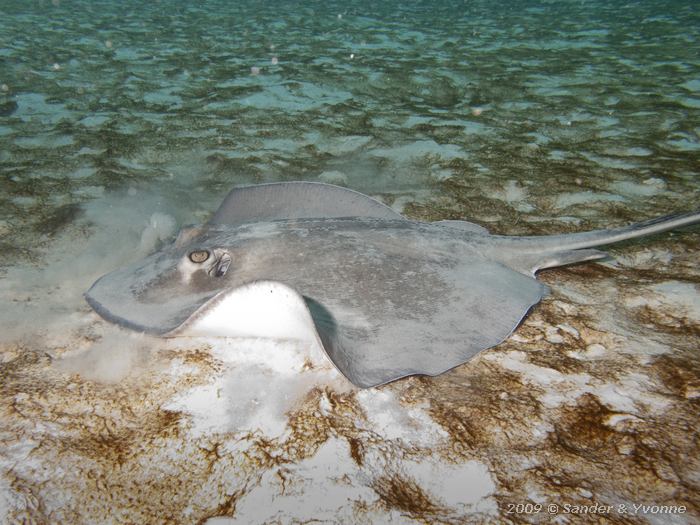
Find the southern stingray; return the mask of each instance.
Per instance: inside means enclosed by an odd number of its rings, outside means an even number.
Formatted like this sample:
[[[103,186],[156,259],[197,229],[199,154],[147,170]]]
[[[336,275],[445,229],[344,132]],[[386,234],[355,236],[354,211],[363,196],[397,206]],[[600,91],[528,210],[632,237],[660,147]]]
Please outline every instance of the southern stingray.
[[[182,335],[304,337],[316,338],[339,371],[358,387],[371,387],[414,374],[437,375],[463,363],[482,350],[498,345],[514,331],[531,307],[545,295],[548,289],[534,277],[537,270],[604,258],[606,254],[595,247],[700,222],[700,211],[655,219],[621,228],[562,235],[519,237],[491,235],[480,225],[462,221],[416,222],[407,219],[380,202],[352,190],[320,183],[290,182],[251,186],[232,190],[206,225],[182,229],[175,242],[142,260],[99,278],[85,295],[90,305],[105,319],[135,330],[168,337]]]

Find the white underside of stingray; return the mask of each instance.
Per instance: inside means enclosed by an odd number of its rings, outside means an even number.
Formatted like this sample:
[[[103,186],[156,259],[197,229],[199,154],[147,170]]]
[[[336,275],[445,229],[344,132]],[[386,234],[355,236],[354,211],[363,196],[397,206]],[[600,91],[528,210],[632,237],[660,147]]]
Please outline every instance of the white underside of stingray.
[[[300,294],[283,283],[272,281],[257,281],[237,288],[220,292],[196,311],[181,325],[165,335],[170,336],[263,338],[286,339],[313,342],[319,339],[309,310]]]
[[[542,237],[495,236],[476,224],[460,221],[425,223],[410,221],[375,200],[351,190],[325,184],[300,182],[270,184],[234,189],[207,225],[183,229],[175,242],[145,259],[101,277],[85,295],[89,303],[103,318],[135,330],[163,336],[260,337],[317,341],[339,371],[360,388],[374,386],[414,374],[437,375],[465,362],[480,351],[499,344],[512,333],[530,309],[546,294],[546,287],[534,278],[539,269],[599,259],[606,254],[591,248],[700,222],[700,212],[666,217],[617,229]]]

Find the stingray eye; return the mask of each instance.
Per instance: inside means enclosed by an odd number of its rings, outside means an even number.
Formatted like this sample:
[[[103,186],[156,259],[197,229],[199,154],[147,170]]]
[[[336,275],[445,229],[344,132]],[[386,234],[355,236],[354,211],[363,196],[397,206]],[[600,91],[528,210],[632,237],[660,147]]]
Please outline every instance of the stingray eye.
[[[199,250],[195,251],[191,251],[189,255],[189,259],[194,263],[203,263],[208,259],[210,255],[209,251],[205,250]]]

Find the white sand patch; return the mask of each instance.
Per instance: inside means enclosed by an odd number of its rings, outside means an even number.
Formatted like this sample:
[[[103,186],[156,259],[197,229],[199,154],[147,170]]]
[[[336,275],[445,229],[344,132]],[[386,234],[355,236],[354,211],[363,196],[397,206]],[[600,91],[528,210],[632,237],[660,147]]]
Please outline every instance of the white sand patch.
[[[333,170],[325,171],[318,175],[318,180],[325,183],[330,184],[341,186],[347,186],[348,182],[347,175],[341,171]]]
[[[516,210],[524,212],[528,212],[535,209],[533,205],[527,202],[528,194],[527,188],[515,180],[510,180],[503,185],[502,189],[491,192],[491,196],[497,199],[502,200],[510,204]]]
[[[348,384],[332,366],[315,344],[271,339],[224,339],[202,338],[210,347],[211,353],[225,365],[210,383],[193,387],[172,399],[164,408],[189,415],[191,422],[190,432],[196,437],[212,433],[231,433],[259,431],[269,437],[281,438],[287,429],[287,414],[316,387],[327,387],[343,390],[349,388]],[[173,346],[188,346],[196,339],[183,338],[172,342]],[[170,373],[176,376],[182,375],[182,363],[174,362]]]
[[[268,139],[263,140],[262,147],[259,149],[288,153],[293,153],[297,152],[302,148],[312,143],[311,141],[299,141],[290,139],[278,138]],[[223,155],[226,156],[226,152],[222,152]]]
[[[683,87],[687,90],[696,93],[700,93],[700,79],[694,79],[684,82],[684,83],[680,85]]]
[[[575,338],[577,339],[581,336],[580,335],[579,331],[573,327],[565,323],[561,324],[558,324],[557,327],[558,329],[563,331],[571,335]]]
[[[290,374],[301,371],[309,366],[314,370],[325,373],[335,372],[335,369],[321,348],[317,344],[300,340],[289,340],[265,338],[240,339],[226,338],[200,338],[192,340],[205,341],[211,348],[212,355],[224,363],[232,365],[241,364],[261,364],[274,371]],[[185,345],[189,344],[186,338],[181,338],[179,343]]]
[[[590,153],[582,153],[583,157],[605,168],[624,170],[631,170],[638,169],[641,164],[639,161],[628,159],[635,159],[639,156],[615,157],[602,156]]]
[[[90,177],[94,175],[97,170],[93,167],[86,166],[73,170],[70,175],[72,179],[82,179]]]
[[[450,160],[456,158],[468,158],[467,153],[461,148],[455,145],[441,145],[432,140],[424,140],[390,148],[373,149],[369,152],[372,156],[386,158],[394,162],[400,163],[411,162],[426,156],[433,156],[442,160]]]
[[[146,56],[145,52],[140,49],[124,46],[116,46],[114,53],[114,59],[119,61],[130,62],[136,62]]]
[[[588,374],[565,374],[553,369],[539,366],[528,362],[526,353],[519,351],[511,351],[504,354],[486,354],[485,358],[492,362],[496,362],[506,369],[520,373],[523,383],[535,385],[544,390],[539,400],[548,408],[574,404],[581,395],[588,393],[595,395],[600,401],[612,410],[633,414],[644,413],[654,414],[663,411],[670,403],[665,397],[654,392],[656,388],[652,380],[644,375],[632,373],[617,379],[615,383],[599,381]]]
[[[630,414],[620,413],[615,413],[617,414],[612,414],[606,419],[605,424],[613,428],[618,427],[628,427],[630,423],[642,422],[643,420],[637,417]]]
[[[637,183],[632,181],[619,181],[612,183],[609,187],[610,191],[623,195],[632,197],[656,195],[662,193],[666,190],[666,183],[662,179],[656,178],[648,178],[641,183]]]
[[[182,106],[182,97],[173,94],[174,89],[170,88],[167,88],[147,93],[143,96],[146,103],[170,106],[172,108],[178,108]]]
[[[453,176],[453,171],[449,169],[431,169],[431,176],[439,181],[443,181],[449,179]]]
[[[692,109],[700,109],[700,98],[691,97],[687,97],[683,96],[684,97],[670,97],[670,99],[680,104],[681,106]]]
[[[693,134],[686,132],[673,132],[665,142],[666,145],[675,150],[687,152],[692,151],[700,151],[700,141],[698,138],[697,134]]]
[[[208,525],[237,525],[251,523],[289,523],[302,522],[341,523],[393,523],[405,525],[415,522],[396,510],[384,510],[377,493],[371,488],[374,480],[387,475],[387,468],[401,477],[414,483],[447,513],[456,516],[479,513],[491,515],[497,513],[498,507],[493,497],[495,486],[487,466],[477,461],[455,464],[427,459],[410,459],[392,467],[386,464],[387,459],[381,455],[366,457],[361,467],[352,459],[347,441],[336,437],[332,437],[319,447],[315,455],[297,463],[274,468],[264,473],[257,484],[238,501],[234,516],[213,518],[206,521]]]
[[[292,380],[280,381],[276,375],[261,367],[243,366],[218,377],[211,384],[195,387],[176,397],[163,407],[168,410],[184,413],[190,416],[192,425],[190,432],[193,437],[198,437],[218,433],[254,432],[259,431],[270,437],[282,437],[287,427],[287,413],[305,390],[299,387],[299,382]]]
[[[472,120],[448,120],[444,121],[435,122],[436,125],[441,125],[462,126],[463,130],[462,130],[465,135],[477,135],[481,137],[493,132],[492,128],[480,122],[476,122]],[[485,108],[478,107],[472,109],[472,113],[476,118],[485,111]]]
[[[545,339],[549,342],[553,344],[560,344],[565,342],[565,338],[559,333],[558,327],[552,326],[548,326],[545,330]]]
[[[403,127],[409,129],[415,126],[422,124],[433,124],[435,121],[435,119],[429,117],[418,115],[411,115],[406,117],[403,123]]]
[[[644,157],[652,155],[653,151],[647,148],[641,147],[612,147],[604,150],[605,155],[610,155],[624,157]]]
[[[594,343],[586,346],[586,356],[592,358],[601,357],[607,353],[607,350],[604,345],[598,343]]]
[[[474,460],[454,465],[441,462],[421,461],[411,461],[402,464],[403,469],[410,478],[423,490],[430,495],[433,501],[442,503],[458,513],[462,514],[466,512],[472,513],[476,512],[492,514],[496,513],[498,509],[495,499],[490,497],[494,492],[496,488],[487,466],[480,462]]]
[[[65,135],[40,134],[32,137],[19,137],[14,140],[14,143],[21,148],[45,148],[54,149],[70,145],[74,143],[73,136]]]
[[[36,508],[37,500],[32,493],[25,492],[22,487],[13,487],[10,480],[18,477],[22,478],[22,474],[18,475],[18,471],[35,472],[42,467],[41,460],[34,452],[40,444],[41,435],[45,433],[51,433],[59,439],[65,434],[57,429],[57,425],[41,420],[33,420],[27,424],[32,428],[29,432],[21,436],[16,434],[17,427],[11,418],[2,422],[2,446],[0,446],[0,523],[16,523],[8,518],[13,514],[32,508]],[[15,392],[7,402],[19,406],[35,401],[35,396],[30,393],[33,385],[26,385],[30,392]],[[2,415],[7,415],[3,410]]]
[[[154,346],[154,339],[141,334],[123,330],[114,326],[108,325],[100,327],[103,329],[101,338],[94,342],[87,342],[78,346],[76,350],[62,355],[53,362],[56,368],[70,374],[79,374],[82,378],[103,383],[116,383],[128,377],[136,375],[147,366],[148,359]]]
[[[0,472],[0,523],[21,523],[15,520],[10,520],[11,515],[15,513],[19,513],[28,509],[37,504],[36,499],[16,491],[12,487],[4,472]]]
[[[416,446],[429,447],[435,445],[449,437],[442,427],[430,418],[425,406],[406,406],[402,405],[391,390],[366,389],[358,392],[356,398],[365,413],[366,418],[369,424],[369,429],[378,434],[385,440],[397,439]]]
[[[315,455],[300,462],[269,470],[263,474],[257,486],[248,492],[237,502],[235,515],[230,518],[215,518],[207,521],[207,525],[220,524],[233,525],[259,523],[287,523],[312,521],[331,523],[357,523],[356,512],[363,507],[369,506],[378,499],[377,494],[366,485],[366,477],[351,457],[348,441],[333,437],[320,446]]]
[[[700,323],[700,290],[696,284],[674,281],[667,281],[653,286],[650,289],[660,297],[661,302],[676,308],[683,313],[683,316]]]
[[[352,94],[343,90],[330,89],[306,82],[299,82],[293,90],[287,86],[278,84],[266,86],[262,91],[239,100],[238,103],[248,107],[253,107],[259,109],[281,109],[289,111],[306,111],[319,108],[325,105],[333,105],[343,102],[352,98]]]
[[[700,322],[700,291],[695,284],[676,281],[666,281],[641,290],[639,295],[627,298],[625,302],[627,306],[634,307],[647,306],[652,309],[659,310],[678,318],[686,318],[694,322]]]
[[[586,204],[597,202],[620,202],[624,200],[622,196],[605,193],[586,191],[582,192],[561,194],[554,198],[554,206],[559,209],[563,209],[573,205]]]
[[[567,376],[556,370],[532,364],[528,362],[526,353],[521,351],[511,351],[504,354],[484,354],[487,360],[499,363],[503,368],[521,373],[528,381],[542,385],[548,385],[561,383],[567,380]],[[580,378],[583,382],[587,382],[590,376],[585,376]]]
[[[527,338],[516,333],[513,333],[508,339],[519,343],[528,343],[530,340]]]
[[[605,383],[598,387],[591,389],[590,393],[594,394],[612,410],[637,414],[659,414],[666,410],[672,402],[664,396],[654,392],[657,387],[650,378],[641,374],[631,373],[618,380],[616,384]]]
[[[644,247],[638,248],[636,246],[634,250],[627,250],[621,253],[616,254],[614,258],[603,260],[597,263],[612,267],[620,266],[634,268],[647,268],[667,265],[673,260],[673,254],[669,251],[664,249],[649,247]]]
[[[319,152],[326,153],[336,156],[350,154],[362,148],[372,140],[371,136],[354,135],[335,137],[330,137],[320,136],[316,137],[311,134],[306,134],[306,136]]]
[[[607,356],[608,352],[604,345],[597,343],[593,343],[586,347],[585,351],[581,352],[577,351],[567,351],[567,355],[574,358],[584,360],[594,360],[604,358]]]
[[[17,510],[14,503],[16,496],[12,491],[9,483],[4,475],[0,475],[0,522],[8,522],[8,515],[11,510]]]
[[[86,127],[91,128],[96,128],[109,121],[111,117],[107,114],[96,114],[83,117],[78,123]]]
[[[551,149],[547,155],[550,159],[559,161],[566,160],[573,156],[571,152],[563,150]]]
[[[64,119],[70,121],[74,120],[74,112],[67,109],[64,104],[47,102],[44,95],[36,93],[18,93],[15,97],[18,106],[13,116],[19,118],[24,122],[39,122],[48,126],[52,126],[57,124]]]
[[[8,518],[13,514],[21,512],[31,508],[36,508],[37,501],[31,493],[27,494],[22,491],[18,491],[13,488],[7,476],[7,472],[15,472],[13,477],[17,477],[17,471],[35,472],[41,468],[40,460],[31,456],[31,452],[40,444],[30,438],[25,438],[20,441],[9,437],[13,434],[8,432],[8,439],[3,441],[3,446],[0,450],[0,523],[16,523]],[[47,429],[43,424],[35,424],[34,429],[34,436],[54,429]],[[27,400],[17,399],[19,395],[15,397],[16,402],[23,402]],[[56,437],[61,433],[55,433]],[[28,397],[28,393],[23,395]]]

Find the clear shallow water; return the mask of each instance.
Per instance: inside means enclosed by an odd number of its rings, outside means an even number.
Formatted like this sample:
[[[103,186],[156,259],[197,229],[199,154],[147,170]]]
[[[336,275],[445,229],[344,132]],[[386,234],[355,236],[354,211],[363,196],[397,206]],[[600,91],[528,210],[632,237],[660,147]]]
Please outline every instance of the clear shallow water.
[[[472,219],[499,233],[551,233],[612,225],[696,207],[700,196],[700,16],[694,2],[426,2],[414,4],[275,3],[274,8],[254,2],[4,2],[0,5],[0,245],[4,253],[2,292],[10,307],[2,311],[3,438],[0,510],[55,521],[90,522],[118,511],[125,520],[148,522],[166,516],[190,522],[234,512],[253,520],[262,507],[274,516],[406,523],[413,519],[452,522],[499,520],[508,505],[539,497],[556,501],[687,503],[697,512],[696,447],[687,428],[696,421],[698,300],[697,234],[692,232],[619,250],[620,266],[595,266],[547,274],[555,291],[509,342],[469,365],[437,379],[410,379],[374,392],[351,393],[318,362],[314,376],[299,350],[276,364],[275,347],[184,345],[129,338],[98,321],[80,295],[98,275],[154,249],[182,224],[205,221],[231,187],[254,182],[303,179],[336,182],[379,197],[415,219]],[[276,482],[280,471],[305,503],[297,515]],[[156,464],[186,488],[167,492]],[[251,368],[248,349],[260,353],[262,362]],[[324,470],[333,458],[341,465],[340,474]],[[99,496],[109,486],[111,506]],[[66,494],[77,503],[63,507]]]
[[[0,39],[0,79],[4,116],[0,120],[1,207],[6,244],[31,250],[28,233],[59,230],[76,217],[81,204],[108,191],[135,189],[163,194],[188,210],[211,208],[232,185],[272,180],[327,179],[391,199],[404,195],[399,204],[435,197],[445,206],[421,211],[425,215],[461,215],[483,220],[513,222],[513,210],[537,218],[574,215],[605,223],[607,210],[632,209],[637,217],[688,207],[688,200],[698,198],[697,162],[700,145],[700,18],[692,2],[611,4],[604,2],[437,2],[407,6],[392,2],[348,8],[342,4],[287,3],[263,7],[253,3],[218,3],[4,2]],[[518,191],[509,198],[526,202],[514,205],[503,192],[504,184]],[[568,194],[588,191],[588,198],[567,199]],[[200,201],[190,199],[192,190],[201,195]]]

